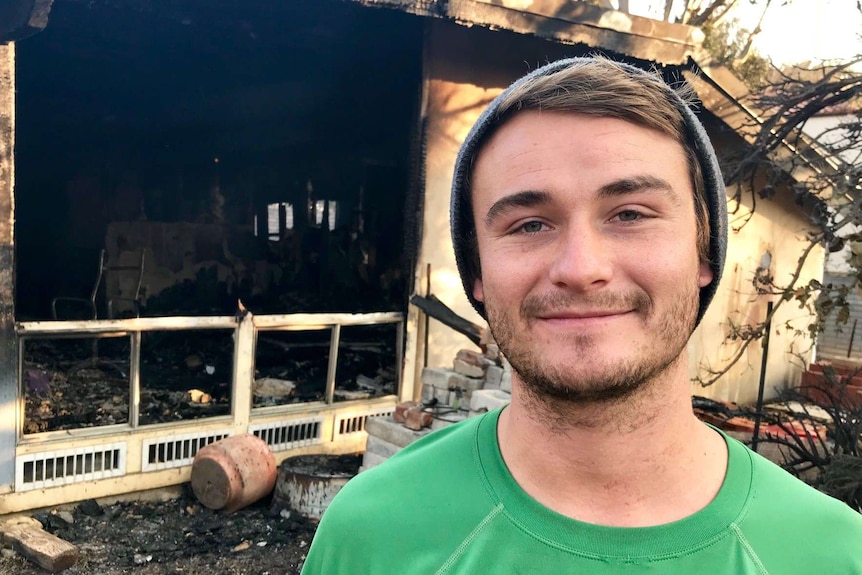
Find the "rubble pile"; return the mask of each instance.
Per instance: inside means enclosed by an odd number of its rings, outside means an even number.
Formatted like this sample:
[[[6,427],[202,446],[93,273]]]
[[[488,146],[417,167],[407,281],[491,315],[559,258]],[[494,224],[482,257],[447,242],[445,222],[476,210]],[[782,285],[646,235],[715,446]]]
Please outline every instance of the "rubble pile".
[[[795,402],[783,403],[765,404],[763,410],[764,416],[759,427],[759,437],[785,439],[792,435],[801,438],[818,438],[825,441],[827,434],[827,424],[830,420],[829,415],[813,405],[803,406]],[[751,409],[742,408],[735,403],[717,400],[693,395],[692,401],[694,413],[700,420],[710,424],[744,441],[750,441],[755,428],[755,412]],[[774,422],[778,416],[783,416],[781,425]]]
[[[22,372],[22,381],[25,403],[24,434],[123,423],[128,422],[128,345],[124,349],[113,340],[99,341],[97,347],[93,347],[93,340],[37,340],[26,342]]]
[[[453,362],[453,368],[424,368],[422,374],[422,404],[437,409],[448,409],[467,412],[471,416],[509,404],[511,391],[511,367],[500,354],[496,344],[486,344],[484,353],[463,349],[458,352]]]
[[[68,566],[74,547],[78,560],[77,565],[64,571],[68,573],[111,575],[123,573],[212,573],[238,575],[244,573],[298,573],[316,528],[317,523],[275,505],[267,498],[229,515],[206,508],[195,499],[190,490],[185,490],[178,498],[143,501],[98,502],[91,499],[78,504],[34,512],[32,517],[23,516],[0,522],[0,574],[39,575]],[[54,547],[36,546],[31,536],[26,548],[22,546],[23,538],[15,534],[24,528],[52,541]]]
[[[422,389],[421,402],[406,402],[397,406],[393,416],[369,418],[366,424],[368,438],[361,470],[373,467],[429,432],[506,405],[511,401],[511,366],[501,354],[498,346],[490,337],[490,333],[485,331],[480,342],[481,352],[465,349],[458,351],[450,368],[424,368],[421,377]]]
[[[329,342],[297,342],[278,338],[273,334],[258,337],[254,391],[254,407],[261,407],[305,402],[324,401],[329,360]],[[342,342],[339,349],[336,377],[335,401],[344,401],[396,394],[397,380],[394,346],[376,341],[372,344],[362,341]]]

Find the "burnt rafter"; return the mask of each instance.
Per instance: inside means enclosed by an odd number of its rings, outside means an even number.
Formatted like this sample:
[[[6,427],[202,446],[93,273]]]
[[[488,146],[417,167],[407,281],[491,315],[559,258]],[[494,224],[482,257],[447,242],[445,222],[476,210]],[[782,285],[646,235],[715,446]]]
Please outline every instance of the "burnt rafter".
[[[429,316],[437,320],[465,336],[478,346],[481,342],[481,327],[460,316],[443,303],[435,296],[432,294],[427,297],[417,295],[413,295],[410,299],[410,303],[418,307]]]
[[[39,32],[46,27],[53,0],[6,0],[0,3],[0,44],[20,40]]]

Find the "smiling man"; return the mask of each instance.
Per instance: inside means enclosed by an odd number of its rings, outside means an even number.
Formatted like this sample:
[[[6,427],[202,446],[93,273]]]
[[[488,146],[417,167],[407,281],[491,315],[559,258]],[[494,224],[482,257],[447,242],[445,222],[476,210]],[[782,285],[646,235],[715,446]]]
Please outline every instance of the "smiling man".
[[[578,58],[550,64],[519,80],[490,104],[464,142],[456,164],[452,196],[452,234],[458,265],[468,298],[488,322],[499,346],[513,367],[511,405],[432,434],[348,483],[323,518],[303,574],[488,574],[529,573],[771,575],[862,574],[862,515],[823,495],[694,417],[690,400],[687,342],[715,293],[726,255],[726,196],[712,145],[684,99],[654,74],[601,58]]]

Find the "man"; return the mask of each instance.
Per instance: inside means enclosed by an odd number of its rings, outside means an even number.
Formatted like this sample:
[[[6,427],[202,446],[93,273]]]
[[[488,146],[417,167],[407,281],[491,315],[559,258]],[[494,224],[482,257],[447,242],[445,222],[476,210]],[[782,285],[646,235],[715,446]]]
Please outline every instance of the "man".
[[[454,574],[529,573],[771,575],[862,574],[862,516],[809,487],[694,417],[691,407],[686,344],[714,294],[724,263],[726,239],[726,196],[714,152],[704,130],[683,99],[654,74],[602,58],[578,58],[549,64],[516,82],[490,105],[467,137],[458,157],[453,184],[451,222],[457,261],[468,297],[484,317],[513,369],[511,405],[424,437],[380,466],[358,476],[337,496],[321,523],[304,568],[305,574]]]

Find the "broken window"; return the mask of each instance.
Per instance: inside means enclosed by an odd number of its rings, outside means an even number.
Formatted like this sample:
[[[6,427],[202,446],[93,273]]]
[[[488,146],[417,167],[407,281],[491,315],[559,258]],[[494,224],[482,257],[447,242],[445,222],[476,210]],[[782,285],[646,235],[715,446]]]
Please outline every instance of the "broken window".
[[[315,330],[298,331],[294,328],[278,330],[259,330],[255,350],[255,380],[253,388],[253,404],[254,408],[300,403],[359,400],[396,394],[398,381],[397,353],[398,337],[398,326],[394,324],[363,326],[325,327]],[[332,379],[332,398],[327,397],[329,379]]]
[[[279,241],[285,231],[293,230],[293,208],[292,204],[285,202],[272,203],[267,205],[267,216],[265,222],[266,227],[263,230],[256,214],[254,222],[255,235],[267,237],[271,241]]]
[[[104,426],[129,423],[129,408],[130,338],[126,336],[98,338],[82,336],[77,337],[46,339],[21,338],[21,381],[24,400],[24,434]]]
[[[233,330],[210,330],[156,331],[141,333],[139,425],[143,425],[231,414],[231,401],[234,345]]]
[[[96,338],[83,335],[60,338],[22,338],[21,343],[21,379],[25,404],[23,434],[105,426],[119,424],[145,425],[231,414],[234,330],[206,330],[154,331],[141,333],[140,350],[135,350],[134,336],[127,334],[106,334]],[[136,421],[130,413],[131,378],[137,375],[140,384]],[[138,356],[137,373],[133,372],[132,364]]]

